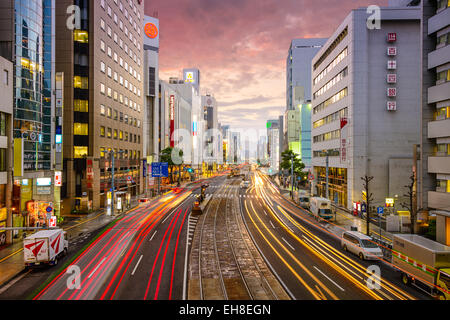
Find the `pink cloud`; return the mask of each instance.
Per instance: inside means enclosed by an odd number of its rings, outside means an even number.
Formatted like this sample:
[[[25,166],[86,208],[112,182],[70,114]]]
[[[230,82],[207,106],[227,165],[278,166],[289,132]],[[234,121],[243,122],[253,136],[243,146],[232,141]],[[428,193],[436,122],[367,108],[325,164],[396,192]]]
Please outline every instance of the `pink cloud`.
[[[285,66],[287,54],[291,40],[295,38],[328,37],[352,9],[373,4],[384,6],[388,4],[386,0],[236,0],[146,0],[145,6],[146,14],[151,15],[157,10],[160,21],[160,70],[163,75],[177,75],[180,70],[187,67],[198,67],[202,72],[201,86],[214,94],[217,100],[227,106],[236,108],[240,105],[230,106],[230,102],[250,99],[260,96],[268,97],[268,101],[253,104],[256,113],[261,108],[277,105],[283,110],[285,103]],[[232,126],[238,124],[243,115],[236,112],[235,122],[229,114],[226,118]],[[255,128],[265,126],[262,114],[261,120],[254,123]]]

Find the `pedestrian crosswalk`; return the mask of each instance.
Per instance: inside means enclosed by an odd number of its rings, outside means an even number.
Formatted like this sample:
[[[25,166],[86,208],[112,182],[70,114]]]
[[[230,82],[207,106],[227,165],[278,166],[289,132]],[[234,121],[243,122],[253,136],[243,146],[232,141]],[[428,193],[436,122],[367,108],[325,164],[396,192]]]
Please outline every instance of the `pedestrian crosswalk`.
[[[188,223],[187,238],[187,244],[189,247],[192,242],[193,237],[195,230],[199,218],[200,217],[196,216],[189,215]]]

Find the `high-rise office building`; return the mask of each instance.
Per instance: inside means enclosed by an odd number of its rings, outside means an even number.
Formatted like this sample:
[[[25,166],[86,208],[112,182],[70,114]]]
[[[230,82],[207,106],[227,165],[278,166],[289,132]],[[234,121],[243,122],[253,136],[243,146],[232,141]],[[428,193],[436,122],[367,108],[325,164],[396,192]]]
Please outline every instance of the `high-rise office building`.
[[[326,159],[329,158],[329,198],[341,205],[351,209],[354,203],[363,201],[363,183],[361,176],[375,176],[370,185],[374,199],[372,206],[384,205],[386,198],[395,198],[397,203],[404,202],[405,187],[412,172],[413,146],[419,142],[420,92],[420,35],[420,9],[412,6],[401,8],[381,8],[381,28],[368,28],[367,23],[368,16],[365,8],[353,10],[343,21],[312,61],[312,165],[314,169],[316,193],[325,196],[326,184]]]
[[[0,55],[13,62],[14,66],[13,77],[14,94],[13,99],[13,125],[15,170],[14,175],[13,206],[17,213],[14,223],[21,226],[45,223],[47,214],[41,207],[52,205],[54,192],[54,150],[52,150],[52,141],[54,134],[54,125],[53,121],[55,101],[53,94],[55,75],[54,57],[55,47],[55,14],[54,10],[55,0],[6,0],[0,2],[0,10],[2,14],[0,18],[1,29],[0,36]]]
[[[436,241],[446,245],[450,245],[450,2],[442,0],[422,0],[419,5],[422,19],[420,36],[422,36],[421,53],[421,84],[422,88],[421,103],[420,146],[418,151],[417,174],[417,210],[429,210],[430,215],[436,215]],[[411,1],[398,1],[393,1],[400,6],[407,6]]]
[[[303,39],[292,39],[286,62],[286,110],[294,110],[295,105],[311,99],[311,62],[313,58],[320,49],[323,46],[327,39],[323,38],[307,38]]]
[[[56,69],[64,73],[64,103],[63,152],[64,156],[62,192],[64,211],[97,209],[111,204],[111,196],[114,186],[116,209],[124,209],[130,202],[131,198],[143,192],[142,174],[143,144],[143,127],[145,102],[144,95],[143,54],[144,50],[143,41],[144,34],[151,34],[156,30],[146,30],[144,24],[143,1],[71,0],[58,0],[56,4],[56,38],[58,42],[56,53]],[[81,18],[71,29],[67,27],[67,9],[73,5],[78,6]],[[112,158],[114,154],[114,179],[113,181]]]

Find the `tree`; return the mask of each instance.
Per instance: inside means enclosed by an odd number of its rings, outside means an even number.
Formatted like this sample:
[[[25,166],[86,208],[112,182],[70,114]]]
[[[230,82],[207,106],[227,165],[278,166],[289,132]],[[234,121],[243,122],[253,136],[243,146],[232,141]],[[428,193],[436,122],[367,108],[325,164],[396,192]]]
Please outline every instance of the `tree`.
[[[293,179],[294,183],[296,181],[296,177],[300,177],[301,181],[303,181],[307,174],[302,170],[306,167],[302,161],[299,157],[299,155],[295,153],[291,150],[286,150],[281,154],[282,160],[280,164],[280,169],[283,170],[288,170],[289,173],[291,173],[292,167],[292,161],[293,163],[293,172],[294,176]]]
[[[299,155],[295,153],[291,150],[286,150],[281,154],[282,158],[281,164],[280,165],[281,169],[290,171],[291,173],[291,162],[293,157],[294,159],[294,175],[303,179],[306,175],[306,173],[302,170],[306,167],[302,161],[299,157]]]
[[[181,166],[183,163],[183,152],[181,149],[169,147],[161,151],[161,155],[160,156],[161,162],[167,162],[170,168],[171,168],[170,181],[171,185],[174,181],[173,176],[173,167],[178,165],[179,171],[178,180],[178,184],[180,184],[181,170]]]
[[[402,195],[407,198],[409,199],[408,203],[401,203],[401,206],[409,211],[410,213],[411,227],[410,225],[411,234],[414,234],[415,225],[417,217],[417,213],[415,212],[414,207],[415,192],[414,188],[416,181],[416,179],[414,173],[410,176],[410,183],[404,187],[408,190],[406,194]]]
[[[366,227],[367,231],[366,232],[367,236],[370,236],[370,204],[373,200],[373,194],[369,192],[369,185],[371,181],[372,181],[374,177],[365,175],[365,176],[360,178],[364,181],[363,187],[365,192],[365,196],[364,196],[366,203]]]

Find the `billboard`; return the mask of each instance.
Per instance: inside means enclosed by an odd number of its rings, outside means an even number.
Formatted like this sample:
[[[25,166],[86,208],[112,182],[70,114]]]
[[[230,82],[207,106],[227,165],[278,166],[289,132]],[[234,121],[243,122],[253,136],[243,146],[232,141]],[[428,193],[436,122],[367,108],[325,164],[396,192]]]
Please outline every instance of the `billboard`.
[[[147,16],[145,16],[144,19],[143,23],[144,39],[144,46],[148,46],[156,48],[159,48],[159,39],[160,35],[159,24],[159,19],[153,17]]]

